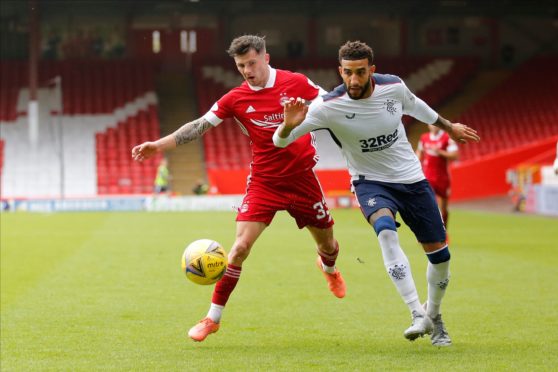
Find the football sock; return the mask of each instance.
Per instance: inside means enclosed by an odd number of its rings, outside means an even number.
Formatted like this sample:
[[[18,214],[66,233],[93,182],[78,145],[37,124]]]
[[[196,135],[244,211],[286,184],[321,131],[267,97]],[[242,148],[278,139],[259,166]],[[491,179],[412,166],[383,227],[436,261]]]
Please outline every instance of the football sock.
[[[230,263],[227,267],[225,274],[217,283],[214,289],[212,299],[212,304],[218,305],[224,307],[226,304],[240,277],[241,272],[242,268],[231,264]],[[212,318],[213,321],[218,321]],[[211,318],[210,314],[207,315]],[[210,311],[211,314],[211,308]]]
[[[208,317],[214,321],[214,322],[219,323],[221,319],[222,313],[224,306],[219,305],[212,303],[208,312],[207,317]]]
[[[397,232],[389,229],[384,229],[379,232],[378,237],[386,269],[392,281],[395,285],[400,295],[409,308],[411,312],[415,311],[421,314],[425,313],[420,303],[415,284],[413,279],[409,262],[399,244]]]
[[[323,270],[327,273],[333,274],[335,271],[335,264],[339,251],[339,245],[337,241],[334,242],[336,246],[335,250],[332,254],[328,254],[324,252],[322,252],[318,250],[318,254],[321,258]]]
[[[429,260],[427,268],[428,295],[427,314],[432,318],[436,317],[439,314],[441,303],[446,291],[446,288],[449,282],[450,276],[449,268],[450,258],[449,248],[446,246],[437,251],[426,254]]]

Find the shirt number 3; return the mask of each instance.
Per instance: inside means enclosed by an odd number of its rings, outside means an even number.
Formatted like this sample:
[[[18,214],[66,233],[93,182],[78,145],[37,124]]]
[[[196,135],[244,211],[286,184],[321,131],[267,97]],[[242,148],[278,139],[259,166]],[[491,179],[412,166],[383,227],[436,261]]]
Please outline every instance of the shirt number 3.
[[[329,211],[326,211],[324,206],[325,202],[318,202],[314,204],[313,207],[318,212],[316,216],[317,219],[322,219],[326,217],[329,213]]]

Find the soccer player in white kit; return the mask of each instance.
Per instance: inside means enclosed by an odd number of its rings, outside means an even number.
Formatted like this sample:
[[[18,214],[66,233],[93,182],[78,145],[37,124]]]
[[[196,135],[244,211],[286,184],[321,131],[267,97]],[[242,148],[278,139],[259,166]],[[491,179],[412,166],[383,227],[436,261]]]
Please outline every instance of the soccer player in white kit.
[[[359,41],[345,43],[339,50],[340,73],[344,83],[329,93],[314,101],[309,109],[302,99],[291,99],[285,106],[284,123],[276,130],[273,139],[276,146],[285,147],[304,134],[317,129],[327,129],[341,149],[352,178],[352,185],[364,215],[377,234],[387,272],[411,313],[412,325],[404,331],[404,337],[412,341],[429,333],[434,346],[451,346],[451,340],[441,319],[440,305],[450,279],[449,266],[450,256],[443,222],[432,190],[424,176],[420,163],[407,140],[401,117],[405,113],[426,123],[441,127],[457,144],[480,140],[475,130],[459,123],[452,123],[439,115],[408,89],[399,77],[391,75],[375,74],[372,48]],[[424,306],[420,303],[408,260],[399,243],[395,218],[397,212],[411,229],[423,247],[429,261],[427,269],[428,299]]]

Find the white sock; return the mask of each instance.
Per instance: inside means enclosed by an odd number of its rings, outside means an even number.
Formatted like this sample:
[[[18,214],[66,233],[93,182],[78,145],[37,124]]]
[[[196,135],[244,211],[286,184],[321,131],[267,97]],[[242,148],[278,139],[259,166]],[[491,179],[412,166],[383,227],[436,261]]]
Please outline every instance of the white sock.
[[[399,244],[397,232],[385,229],[381,231],[378,237],[386,269],[392,281],[395,285],[399,293],[403,300],[408,306],[411,312],[416,311],[420,314],[424,314],[424,310],[421,305],[419,299],[415,284],[413,279],[409,262]]]
[[[325,265],[322,261],[322,267],[324,271],[325,272],[331,274],[335,273],[335,266],[329,266]]]
[[[219,323],[221,319],[224,306],[211,303],[207,316],[208,317],[214,321],[215,323]]]
[[[449,268],[449,259],[448,261],[437,264],[428,263],[427,270],[428,294],[427,313],[431,318],[435,318],[440,312],[441,303],[446,291],[446,288],[449,282],[450,275]]]

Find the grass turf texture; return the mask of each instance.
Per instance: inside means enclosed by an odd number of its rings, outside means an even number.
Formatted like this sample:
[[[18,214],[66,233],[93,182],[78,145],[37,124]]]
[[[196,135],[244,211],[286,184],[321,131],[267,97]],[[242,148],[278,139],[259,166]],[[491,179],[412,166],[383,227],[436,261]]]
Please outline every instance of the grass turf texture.
[[[187,330],[207,313],[213,286],[198,286],[186,280],[180,269],[180,257],[186,244],[198,238],[213,238],[229,249],[234,237],[234,213],[215,213],[1,214],[1,371],[56,370],[286,370],[555,370],[558,360],[557,242],[558,219],[529,216],[489,214],[454,210],[451,216],[452,278],[442,311],[454,345],[443,350],[432,346],[428,337],[410,343],[401,334],[410,323],[408,312],[386,274],[375,235],[357,210],[334,210],[336,234],[342,248],[338,264],[347,282],[347,297],[339,301],[328,292],[325,281],[315,266],[315,251],[308,231],[298,231],[293,220],[284,213],[278,214],[270,228],[261,236],[244,267],[243,275],[227,306],[220,331],[199,344],[187,339]],[[426,298],[425,257],[407,227],[400,229],[401,243],[409,258],[422,301]]]

